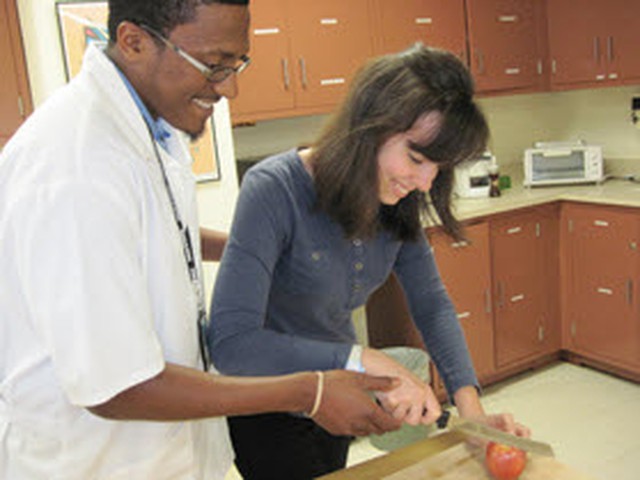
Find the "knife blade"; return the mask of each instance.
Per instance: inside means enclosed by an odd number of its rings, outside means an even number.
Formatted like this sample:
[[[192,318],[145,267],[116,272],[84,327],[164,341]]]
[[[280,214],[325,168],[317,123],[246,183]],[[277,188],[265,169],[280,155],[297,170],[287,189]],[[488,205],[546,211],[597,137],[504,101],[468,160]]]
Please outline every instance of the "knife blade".
[[[554,457],[554,453],[552,448],[549,444],[513,435],[478,422],[452,415],[450,411],[444,411],[436,423],[439,429],[448,428],[461,431],[467,435],[515,447],[530,452],[546,456]]]

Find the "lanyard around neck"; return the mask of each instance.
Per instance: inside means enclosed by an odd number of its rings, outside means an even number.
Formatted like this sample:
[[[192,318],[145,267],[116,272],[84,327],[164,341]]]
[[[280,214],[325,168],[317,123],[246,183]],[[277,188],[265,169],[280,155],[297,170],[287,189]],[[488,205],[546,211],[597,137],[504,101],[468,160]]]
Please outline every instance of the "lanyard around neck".
[[[166,193],[170,203],[175,223],[177,227],[182,244],[183,252],[191,282],[196,294],[198,302],[198,316],[197,320],[199,347],[204,370],[208,371],[211,364],[210,356],[207,344],[206,337],[207,318],[203,291],[192,242],[188,226],[181,218],[177,203],[170,184],[169,179],[156,142],[150,127],[147,125],[156,159],[161,172]]]

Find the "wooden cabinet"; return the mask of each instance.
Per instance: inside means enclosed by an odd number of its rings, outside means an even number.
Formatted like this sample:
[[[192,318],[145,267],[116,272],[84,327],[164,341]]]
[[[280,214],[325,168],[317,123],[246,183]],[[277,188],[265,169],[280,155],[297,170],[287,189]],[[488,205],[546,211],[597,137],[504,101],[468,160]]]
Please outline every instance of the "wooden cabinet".
[[[466,0],[470,56],[470,67],[479,92],[514,90],[532,90],[542,86],[545,60],[542,41],[544,12],[538,0]]]
[[[552,73],[551,82],[554,87],[613,85],[640,79],[640,59],[637,54],[640,47],[640,39],[637,34],[636,20],[640,14],[640,3],[623,0],[557,0],[548,2],[548,27]]]
[[[328,112],[342,98],[354,73],[373,53],[373,44],[369,0],[325,0],[321,2],[310,0],[266,0],[252,5],[252,30],[251,35],[253,64],[239,79],[240,95],[230,103],[233,122],[251,121],[295,115]]]
[[[529,361],[559,348],[558,276],[558,252],[557,207],[551,206],[503,216],[491,221],[491,248],[493,279],[496,364],[499,369],[508,367],[520,362]]]
[[[15,0],[0,0],[0,72],[3,72],[0,76],[0,147],[5,144],[32,110],[32,105],[27,76],[26,66],[23,49]]]
[[[377,34],[374,39],[376,43],[376,53],[381,54],[396,52],[409,47],[417,42],[451,51],[462,59],[466,59],[466,42],[464,0],[374,0],[374,10]]]
[[[563,332],[566,340],[565,347],[577,353],[624,368],[637,369],[640,364],[640,320],[638,304],[639,286],[638,243],[640,239],[640,218],[635,211],[600,206],[569,204],[563,208],[562,217],[563,232],[562,245],[564,260],[564,319]]]
[[[465,228],[467,241],[455,242],[438,229],[430,230],[429,239],[433,249],[441,276],[456,309],[459,321],[463,327],[476,372],[481,382],[494,373],[494,337],[491,300],[491,276],[489,250],[489,232],[488,223],[484,222]]]

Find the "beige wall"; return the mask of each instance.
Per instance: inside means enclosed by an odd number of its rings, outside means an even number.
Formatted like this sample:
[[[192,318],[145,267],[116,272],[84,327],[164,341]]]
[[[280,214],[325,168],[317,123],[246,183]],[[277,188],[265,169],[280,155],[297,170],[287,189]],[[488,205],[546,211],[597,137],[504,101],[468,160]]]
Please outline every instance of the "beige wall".
[[[522,95],[518,95],[483,98],[479,101],[489,120],[491,131],[490,147],[501,165],[508,169],[519,169],[523,150],[537,141],[562,141],[579,139],[603,145],[605,156],[610,159],[631,159],[637,161],[638,174],[640,171],[640,132],[630,121],[630,105],[632,95],[640,96],[640,86],[633,86]],[[260,156],[279,151],[311,140],[317,133],[326,117],[318,116],[260,122],[255,127],[242,127],[235,129],[234,136],[236,151],[239,158]],[[633,166],[636,162],[628,162]]]

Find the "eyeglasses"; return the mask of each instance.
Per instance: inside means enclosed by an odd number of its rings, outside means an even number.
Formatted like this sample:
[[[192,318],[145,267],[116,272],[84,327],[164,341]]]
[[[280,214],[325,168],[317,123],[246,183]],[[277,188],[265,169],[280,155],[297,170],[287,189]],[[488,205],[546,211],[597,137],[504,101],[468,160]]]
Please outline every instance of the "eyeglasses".
[[[239,74],[249,66],[251,59],[246,55],[242,55],[238,60],[236,66],[231,66],[215,64],[206,64],[196,59],[179,47],[170,41],[157,31],[143,24],[139,24],[141,28],[161,41],[200,72],[210,83],[219,83],[225,80],[233,74]]]

